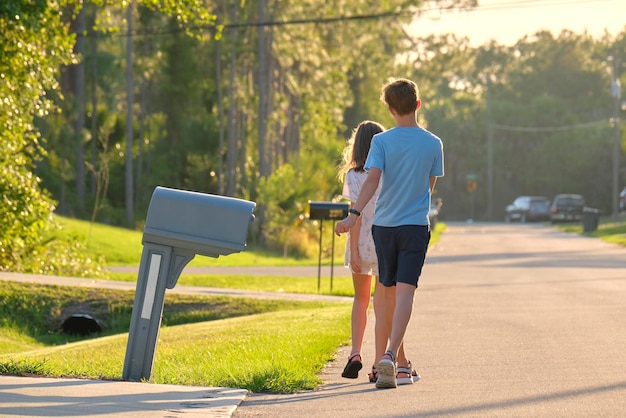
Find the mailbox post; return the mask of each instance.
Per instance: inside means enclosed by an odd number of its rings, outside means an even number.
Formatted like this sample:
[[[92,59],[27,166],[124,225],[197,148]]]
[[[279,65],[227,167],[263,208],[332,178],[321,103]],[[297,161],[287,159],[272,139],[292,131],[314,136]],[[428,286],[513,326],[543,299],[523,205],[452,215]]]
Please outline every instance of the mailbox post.
[[[343,219],[348,215],[349,203],[345,202],[341,202],[309,201],[309,219],[320,220],[320,226],[319,252],[318,263],[318,294],[320,291],[321,268],[323,220],[333,220],[333,230],[337,219]],[[331,264],[330,289],[332,292],[333,284],[334,256],[334,245],[335,235],[333,231],[332,237]]]
[[[198,254],[216,258],[245,250],[248,227],[254,219],[253,212],[256,204],[250,201],[214,195],[157,187],[153,193],[148,209],[142,240],[143,248],[139,270],[122,379],[133,381],[150,380],[164,303],[165,290],[174,287],[184,267]]]

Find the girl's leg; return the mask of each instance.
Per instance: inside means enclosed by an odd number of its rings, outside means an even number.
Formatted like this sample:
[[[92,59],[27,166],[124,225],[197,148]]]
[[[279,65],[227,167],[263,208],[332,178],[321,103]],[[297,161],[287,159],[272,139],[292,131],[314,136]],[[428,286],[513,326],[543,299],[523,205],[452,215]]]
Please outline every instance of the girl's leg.
[[[358,377],[358,373],[362,367],[362,359],[360,355],[367,319],[367,311],[370,301],[372,276],[364,274],[353,274],[353,282],[355,291],[355,295],[353,301],[353,305],[351,321],[352,331],[352,349],[346,365],[342,373],[342,377],[354,379]]]
[[[387,317],[385,309],[384,289],[381,283],[376,280],[373,302],[375,317],[375,353],[374,364],[376,364],[382,357],[387,347],[389,336],[387,321]]]
[[[352,274],[355,293],[353,302],[351,326],[352,332],[352,347],[351,356],[358,353],[361,351],[364,334],[367,321],[367,309],[368,309],[371,297],[371,290],[372,276],[365,274]]]

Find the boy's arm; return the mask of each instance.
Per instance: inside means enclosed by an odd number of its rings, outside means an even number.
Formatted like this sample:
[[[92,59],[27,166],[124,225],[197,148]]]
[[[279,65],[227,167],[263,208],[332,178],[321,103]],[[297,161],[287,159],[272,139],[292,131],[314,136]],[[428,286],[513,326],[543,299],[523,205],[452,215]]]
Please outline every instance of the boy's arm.
[[[367,177],[363,184],[360,192],[356,202],[353,207],[355,209],[360,212],[364,209],[367,204],[371,199],[375,192],[378,187],[379,182],[382,172],[379,168],[371,168],[368,172]]]
[[[359,212],[363,210],[374,194],[378,186],[382,171],[376,168],[371,168],[368,173],[367,177],[363,184],[356,202],[352,208]],[[347,232],[355,223],[358,217],[356,214],[350,213],[345,219],[335,225],[335,232],[339,235],[342,233]]]

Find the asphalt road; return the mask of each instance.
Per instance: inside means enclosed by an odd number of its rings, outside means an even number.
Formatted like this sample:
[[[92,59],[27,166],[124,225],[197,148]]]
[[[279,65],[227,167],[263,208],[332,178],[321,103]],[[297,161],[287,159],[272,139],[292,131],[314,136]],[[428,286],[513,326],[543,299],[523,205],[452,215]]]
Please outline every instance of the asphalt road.
[[[563,233],[544,225],[512,224],[450,224],[438,245],[430,252],[415,299],[414,312],[405,341],[408,355],[422,376],[420,382],[395,389],[380,390],[367,382],[367,373],[373,361],[373,320],[368,325],[363,351],[364,369],[356,381],[340,378],[348,352],[342,348],[338,360],[329,364],[322,376],[325,382],[321,390],[289,395],[252,394],[235,410],[234,417],[435,417],[443,416],[488,417],[624,417],[626,411],[626,248],[604,243],[597,239]]]

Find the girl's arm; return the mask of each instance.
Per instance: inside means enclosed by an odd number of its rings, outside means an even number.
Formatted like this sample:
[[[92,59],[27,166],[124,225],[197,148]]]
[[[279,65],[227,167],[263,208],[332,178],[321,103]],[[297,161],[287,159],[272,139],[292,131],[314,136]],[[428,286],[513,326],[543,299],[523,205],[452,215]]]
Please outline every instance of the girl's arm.
[[[359,242],[361,222],[361,217],[358,217],[354,225],[350,231],[349,237],[350,241],[350,263],[353,273],[361,273],[361,267],[359,249]],[[351,202],[353,208],[355,202]]]

